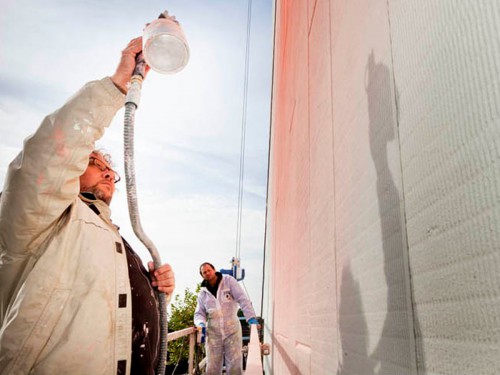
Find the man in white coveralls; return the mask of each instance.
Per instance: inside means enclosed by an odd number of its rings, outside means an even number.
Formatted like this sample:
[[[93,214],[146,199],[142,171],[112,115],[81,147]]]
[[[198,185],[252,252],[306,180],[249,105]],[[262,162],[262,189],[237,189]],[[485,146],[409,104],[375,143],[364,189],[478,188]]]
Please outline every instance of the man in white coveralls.
[[[237,315],[238,304],[249,324],[258,324],[255,312],[249,299],[234,277],[216,272],[212,264],[205,262],[200,267],[200,273],[203,278],[202,287],[199,293],[194,318],[194,322],[197,327],[206,327],[207,332],[206,349],[207,366],[206,375],[217,375],[222,374],[223,363],[225,360],[226,374],[235,375],[242,375],[242,336],[241,325]]]

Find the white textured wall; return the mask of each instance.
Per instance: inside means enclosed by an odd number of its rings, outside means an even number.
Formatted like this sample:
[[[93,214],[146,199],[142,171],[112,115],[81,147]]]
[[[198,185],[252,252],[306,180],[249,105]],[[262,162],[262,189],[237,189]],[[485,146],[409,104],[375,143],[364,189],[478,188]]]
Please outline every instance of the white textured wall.
[[[399,93],[398,106],[407,226],[411,271],[414,288],[418,343],[421,372],[431,374],[500,374],[500,2],[496,0],[452,1],[413,0],[410,7],[402,1],[390,1],[395,80]]]
[[[339,346],[341,374],[412,374],[415,370],[415,350],[409,280],[403,197],[391,50],[387,1],[356,1],[332,1],[332,48],[334,156],[336,231],[335,249],[337,260],[340,341]]]
[[[265,340],[273,343],[271,356],[265,359],[267,374],[500,374],[500,95],[500,2],[480,0],[277,0],[270,173],[266,249],[266,274],[264,316],[267,322]]]

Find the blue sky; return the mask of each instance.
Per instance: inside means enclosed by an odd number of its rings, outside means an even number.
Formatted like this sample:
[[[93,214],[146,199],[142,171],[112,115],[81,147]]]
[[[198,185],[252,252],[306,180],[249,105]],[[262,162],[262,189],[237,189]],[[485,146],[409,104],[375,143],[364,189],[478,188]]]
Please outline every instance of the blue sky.
[[[246,33],[247,0],[180,0],[137,2],[127,1],[70,1],[0,0],[0,187],[3,185],[8,164],[21,149],[23,140],[35,130],[45,115],[56,109],[86,82],[112,74],[119,60],[120,52],[130,39],[142,34],[144,24],[154,19],[166,8],[181,22],[190,47],[190,61],[184,70],[174,75],[161,75],[152,71],[143,85],[141,104],[136,114],[135,147],[139,205],[142,225],[161,253],[163,261],[172,264],[176,274],[178,294],[188,287],[193,289],[200,280],[197,267],[206,260],[221,268],[229,268],[229,262],[235,252]],[[258,313],[260,309],[264,236],[272,60],[273,17],[272,0],[253,0],[248,93],[246,147],[241,253],[241,262],[246,271],[245,285]],[[135,238],[129,223],[124,184],[121,183],[111,205],[114,222],[120,226],[122,234],[146,262],[150,254]],[[123,175],[123,109],[116,116],[105,136],[97,144],[112,154],[118,170]]]

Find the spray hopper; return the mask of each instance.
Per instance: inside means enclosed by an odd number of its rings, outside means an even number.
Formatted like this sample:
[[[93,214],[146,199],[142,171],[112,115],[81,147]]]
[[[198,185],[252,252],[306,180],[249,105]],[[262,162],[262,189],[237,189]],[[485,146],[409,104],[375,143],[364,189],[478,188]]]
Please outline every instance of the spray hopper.
[[[146,62],[151,68],[157,72],[165,74],[177,73],[185,67],[189,59],[189,48],[183,31],[178,21],[165,10],[158,18],[146,26],[143,35],[143,51]]]

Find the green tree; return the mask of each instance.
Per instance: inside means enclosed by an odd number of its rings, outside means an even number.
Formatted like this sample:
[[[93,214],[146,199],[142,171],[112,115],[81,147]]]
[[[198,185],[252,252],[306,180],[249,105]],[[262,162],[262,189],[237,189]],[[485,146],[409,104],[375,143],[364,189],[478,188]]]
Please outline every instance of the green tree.
[[[189,288],[186,288],[183,296],[177,295],[170,307],[171,311],[168,324],[169,332],[173,332],[194,326],[193,318],[197,302],[197,296],[201,286],[198,284],[195,291],[191,292]],[[181,361],[188,361],[189,349],[189,336],[184,337],[168,343],[168,365],[176,364]]]

